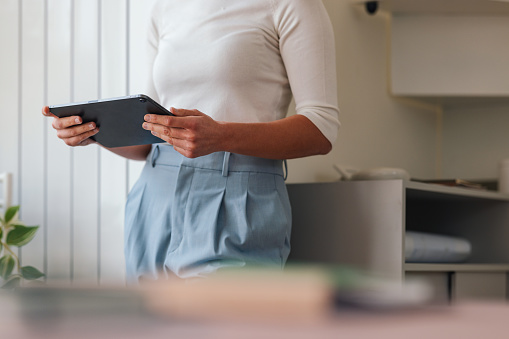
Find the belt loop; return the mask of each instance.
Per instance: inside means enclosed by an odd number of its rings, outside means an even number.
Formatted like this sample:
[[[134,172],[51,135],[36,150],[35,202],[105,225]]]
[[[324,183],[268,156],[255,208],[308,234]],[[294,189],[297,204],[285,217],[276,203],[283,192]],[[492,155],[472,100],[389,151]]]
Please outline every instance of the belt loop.
[[[286,181],[288,176],[288,171],[287,160],[285,160],[287,159],[283,160],[284,168],[284,181]]]
[[[159,146],[160,145],[156,145],[153,150],[152,155],[151,161],[152,167],[155,167],[156,161],[160,153]]]
[[[227,177],[228,175],[229,162],[231,153],[229,152],[225,152],[223,161],[222,174],[223,177]]]

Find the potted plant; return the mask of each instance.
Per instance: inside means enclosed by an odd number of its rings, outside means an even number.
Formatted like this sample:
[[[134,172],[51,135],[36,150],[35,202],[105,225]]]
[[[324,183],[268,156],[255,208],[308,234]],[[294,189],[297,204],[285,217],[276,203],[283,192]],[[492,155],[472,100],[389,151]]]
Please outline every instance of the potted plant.
[[[18,219],[19,206],[14,206],[7,209],[3,217],[0,217],[0,277],[2,281],[1,287],[5,289],[12,289],[20,286],[22,280],[35,280],[44,277],[44,274],[37,269],[31,266],[22,266],[17,255],[12,248],[14,246],[19,248],[30,242],[34,237],[39,227],[37,226],[27,226]]]

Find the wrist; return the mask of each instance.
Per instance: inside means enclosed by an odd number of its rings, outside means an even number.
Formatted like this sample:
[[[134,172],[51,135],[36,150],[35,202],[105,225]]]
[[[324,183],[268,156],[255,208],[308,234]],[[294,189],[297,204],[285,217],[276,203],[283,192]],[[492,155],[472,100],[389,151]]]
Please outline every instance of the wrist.
[[[228,152],[232,152],[232,143],[235,139],[234,132],[233,123],[220,121],[219,123],[218,121],[219,127],[219,143],[218,147],[220,151]]]

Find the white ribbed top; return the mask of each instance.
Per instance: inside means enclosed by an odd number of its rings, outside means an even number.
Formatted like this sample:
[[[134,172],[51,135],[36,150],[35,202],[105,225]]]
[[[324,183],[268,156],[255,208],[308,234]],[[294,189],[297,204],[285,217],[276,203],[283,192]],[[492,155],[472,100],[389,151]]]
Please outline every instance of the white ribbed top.
[[[148,39],[149,45],[150,74],[147,93],[166,107],[197,109],[219,121],[240,122],[267,122],[285,118],[293,93],[298,113],[308,117],[334,145],[339,125],[338,115],[335,52],[333,31],[327,14],[321,0],[159,0],[154,5]]]

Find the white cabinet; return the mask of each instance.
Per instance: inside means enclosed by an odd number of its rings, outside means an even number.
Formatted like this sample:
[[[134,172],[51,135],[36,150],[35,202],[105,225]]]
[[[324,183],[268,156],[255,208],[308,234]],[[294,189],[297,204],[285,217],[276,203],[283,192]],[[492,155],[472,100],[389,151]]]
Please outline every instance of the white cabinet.
[[[452,299],[477,298],[505,298],[507,291],[507,275],[509,271],[509,196],[494,192],[452,187],[399,180],[382,180],[300,184],[288,184],[293,213],[292,246],[291,261],[317,262],[350,265],[394,279],[403,279],[416,276],[430,279],[439,291]],[[438,264],[432,263],[413,264],[404,263],[404,235],[407,230],[426,232],[466,238],[472,244],[472,253],[465,263]]]
[[[391,90],[394,95],[451,99],[464,97],[493,98],[509,96],[509,45],[507,41],[509,34],[509,16],[454,16],[442,14],[419,15],[402,13],[403,14],[393,14],[391,32]]]
[[[391,93],[397,96],[412,97],[440,103],[483,102],[509,102],[509,45],[506,40],[509,35],[509,2],[488,0],[383,0],[378,2],[381,10],[390,12],[390,53],[389,60]]]

